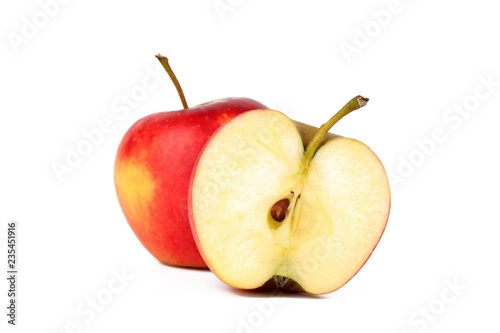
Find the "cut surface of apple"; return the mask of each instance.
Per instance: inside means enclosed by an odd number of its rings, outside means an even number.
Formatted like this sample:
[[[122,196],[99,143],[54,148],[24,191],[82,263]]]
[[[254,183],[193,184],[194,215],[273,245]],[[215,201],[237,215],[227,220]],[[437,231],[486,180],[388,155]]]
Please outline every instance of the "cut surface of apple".
[[[190,215],[193,233],[199,249],[210,269],[224,282],[233,287],[244,289],[256,289],[273,280],[278,289],[291,280],[295,281],[303,291],[313,294],[324,294],[338,289],[353,277],[367,260],[377,244],[385,228],[390,208],[390,195],[389,184],[385,170],[378,158],[366,145],[354,139],[335,137],[323,142],[313,155],[306,157],[305,148],[310,142],[304,142],[295,123],[284,114],[273,110],[254,110],[237,116],[220,128],[208,142],[200,156],[193,174],[190,198],[191,202]]]

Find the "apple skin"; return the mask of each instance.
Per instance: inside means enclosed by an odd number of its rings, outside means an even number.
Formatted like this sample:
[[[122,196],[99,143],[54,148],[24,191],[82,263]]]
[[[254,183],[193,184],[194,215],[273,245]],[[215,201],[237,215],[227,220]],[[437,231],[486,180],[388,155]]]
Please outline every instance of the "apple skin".
[[[118,148],[114,168],[114,182],[119,203],[130,227],[146,249],[161,263],[174,266],[201,268],[208,268],[196,246],[190,226],[188,214],[188,195],[192,171],[199,154],[208,140],[217,129],[227,121],[239,114],[251,110],[268,108],[262,104],[249,98],[225,98],[202,104],[184,110],[155,113],[138,120],[125,134]]]

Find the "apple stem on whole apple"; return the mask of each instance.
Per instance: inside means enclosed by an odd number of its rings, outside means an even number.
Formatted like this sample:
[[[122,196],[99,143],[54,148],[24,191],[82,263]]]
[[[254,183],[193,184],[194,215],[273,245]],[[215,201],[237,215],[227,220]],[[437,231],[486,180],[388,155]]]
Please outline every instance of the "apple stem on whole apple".
[[[176,89],[181,100],[184,109],[188,109],[188,105],[184,94],[181,86],[176,76],[170,66],[168,60],[168,58],[159,54],[155,56],[160,62],[168,74]]]

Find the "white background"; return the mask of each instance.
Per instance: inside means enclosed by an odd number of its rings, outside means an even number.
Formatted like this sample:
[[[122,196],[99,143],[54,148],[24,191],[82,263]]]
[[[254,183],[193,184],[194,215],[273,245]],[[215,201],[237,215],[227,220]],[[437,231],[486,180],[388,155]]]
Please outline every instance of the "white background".
[[[288,331],[349,332],[498,332],[499,303],[499,187],[500,59],[498,11],[491,0],[466,1],[306,1],[220,0],[232,9],[221,14],[215,9],[213,0],[185,1],[63,1],[47,16],[38,1],[4,1],[0,6],[1,37],[0,88],[0,221],[2,270],[6,272],[6,222],[19,221],[18,326],[6,325],[7,282],[0,283],[1,331],[17,332],[284,332]],[[172,84],[165,77],[122,119],[112,110],[123,97],[140,88],[149,70],[161,71],[154,55],[159,52],[168,56],[191,105],[227,96],[249,96],[298,120],[318,126],[356,94],[370,97],[370,104],[340,122],[332,131],[365,142],[378,154],[391,176],[393,188],[392,209],[386,232],[366,266],[346,285],[336,292],[319,297],[299,296],[276,297],[236,291],[224,285],[210,272],[161,266],[138,242],[125,220],[115,197],[112,172],[115,152],[124,132],[139,118],[157,111],[177,110],[181,106]],[[68,146],[74,148],[84,139],[83,132],[96,128],[103,119],[111,119],[113,128],[82,162],[59,180],[51,164],[64,161]],[[98,297],[105,303],[93,311],[88,302]],[[116,274],[125,274],[125,283],[115,283]],[[26,28],[27,22],[38,24],[37,30]],[[109,283],[120,290],[110,295]],[[441,140],[431,144],[434,132]]]

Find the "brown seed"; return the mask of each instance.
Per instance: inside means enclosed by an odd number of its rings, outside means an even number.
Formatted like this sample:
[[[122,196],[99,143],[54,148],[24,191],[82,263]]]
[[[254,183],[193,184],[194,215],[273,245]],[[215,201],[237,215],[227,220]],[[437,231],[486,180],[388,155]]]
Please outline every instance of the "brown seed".
[[[278,201],[273,205],[270,212],[271,216],[274,220],[278,222],[282,222],[285,218],[286,217],[287,209],[289,205],[289,199],[285,198]]]

